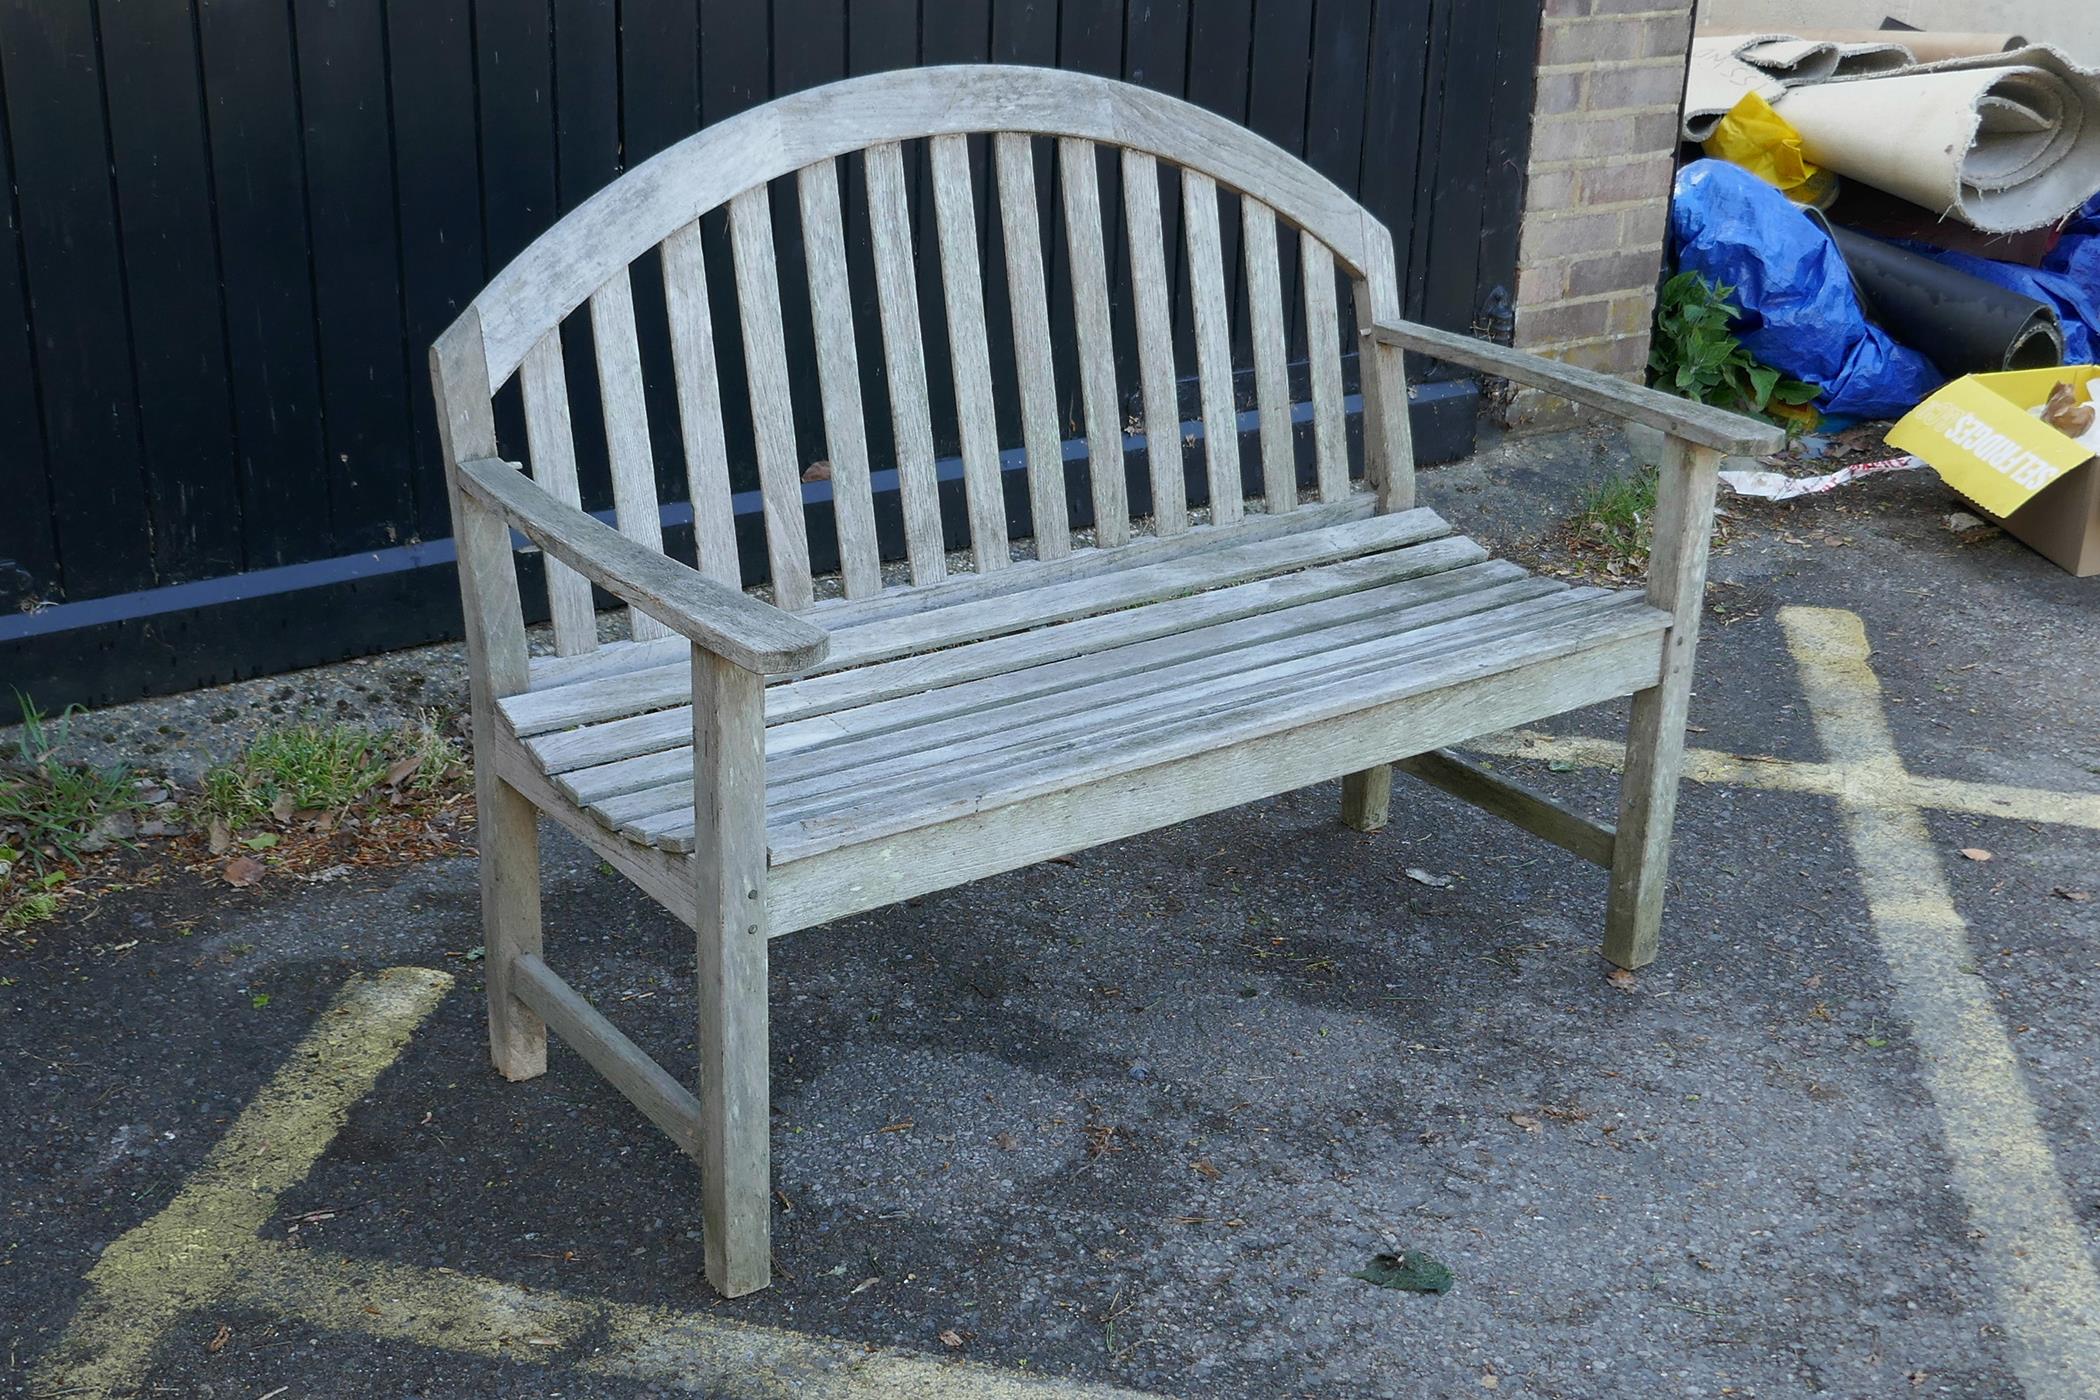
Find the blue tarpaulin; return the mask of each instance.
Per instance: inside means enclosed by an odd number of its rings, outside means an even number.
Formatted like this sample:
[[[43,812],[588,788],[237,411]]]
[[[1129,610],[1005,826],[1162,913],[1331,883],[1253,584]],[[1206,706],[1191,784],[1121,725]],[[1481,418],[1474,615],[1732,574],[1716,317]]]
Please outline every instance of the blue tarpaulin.
[[[1721,160],[1703,159],[1686,165],[1678,174],[1671,216],[1671,235],[1678,268],[1735,288],[1733,299],[1744,313],[1734,329],[1755,359],[1823,389],[1816,406],[1829,417],[1899,418],[1946,381],[1925,355],[1897,343],[1865,317],[1838,246],[1779,191],[1742,168]],[[2100,266],[2100,242],[2093,243],[2085,255]]]

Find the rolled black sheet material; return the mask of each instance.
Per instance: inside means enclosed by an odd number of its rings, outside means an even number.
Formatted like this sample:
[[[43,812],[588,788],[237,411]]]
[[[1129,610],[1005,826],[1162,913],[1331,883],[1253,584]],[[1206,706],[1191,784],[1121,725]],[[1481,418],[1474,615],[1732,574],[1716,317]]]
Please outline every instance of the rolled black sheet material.
[[[1818,211],[1804,210],[1837,244],[1866,314],[1899,342],[1923,353],[1947,376],[2059,366],[2063,362],[2064,336],[2054,307],[1910,251],[1833,224]]]

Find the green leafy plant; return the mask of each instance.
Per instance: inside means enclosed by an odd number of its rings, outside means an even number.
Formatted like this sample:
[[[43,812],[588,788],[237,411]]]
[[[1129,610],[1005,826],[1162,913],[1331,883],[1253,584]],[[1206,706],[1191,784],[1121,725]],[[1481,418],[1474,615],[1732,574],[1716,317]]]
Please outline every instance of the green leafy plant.
[[[1805,407],[1822,391],[1819,386],[1785,376],[1779,369],[1757,363],[1731,329],[1743,312],[1731,299],[1736,288],[1711,282],[1695,271],[1680,272],[1665,283],[1659,297],[1648,365],[1654,385],[1695,401],[1798,426],[1800,415],[1785,411]]]

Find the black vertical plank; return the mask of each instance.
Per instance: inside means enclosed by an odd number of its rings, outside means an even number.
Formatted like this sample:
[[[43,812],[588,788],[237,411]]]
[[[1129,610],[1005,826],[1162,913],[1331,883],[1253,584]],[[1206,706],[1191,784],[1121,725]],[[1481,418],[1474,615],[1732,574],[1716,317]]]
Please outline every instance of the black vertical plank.
[[[983,172],[986,308],[995,415],[1001,444],[1020,443],[1020,411],[1010,295],[996,177],[987,142],[987,162]],[[994,0],[989,54],[991,62],[1042,67],[1058,65],[1058,0]],[[1054,191],[1046,178],[1049,168],[1046,143],[1036,142],[1038,235],[1045,257],[1051,259],[1056,245],[1041,219]]]
[[[1372,0],[1321,0],[1310,71],[1304,152],[1307,163],[1346,191],[1356,192],[1360,185],[1365,96],[1367,89]],[[1300,297],[1288,307],[1293,346],[1304,340],[1303,301]],[[1344,343],[1352,343],[1355,335],[1353,318],[1342,316]],[[1307,347],[1308,352],[1335,353],[1334,347]],[[1236,363],[1250,363],[1251,348],[1236,359]],[[1246,339],[1243,330],[1235,349]]]
[[[387,36],[391,76],[390,99],[395,142],[406,351],[404,366],[413,419],[418,518],[425,538],[444,537],[450,530],[441,451],[427,366],[429,347],[479,290],[485,276],[480,209],[471,0],[387,0]]]
[[[320,345],[335,550],[345,552],[400,543],[416,534],[405,372],[398,236],[395,225],[383,25],[376,5],[293,0],[308,181],[308,203]]]
[[[29,312],[21,274],[20,219],[13,201],[15,187],[7,140],[0,140],[0,191],[5,193],[6,226],[0,229],[0,441],[6,444],[10,509],[0,512],[0,608],[24,611],[41,601],[58,601],[62,589],[51,505],[49,470],[36,393],[37,386]]]
[[[1297,0],[1257,0],[1248,77],[1247,126],[1296,156],[1305,154],[1307,108],[1312,79],[1312,7]],[[1281,269],[1282,294],[1293,331],[1289,356],[1294,360],[1304,357],[1302,318],[1295,309],[1302,299],[1300,266],[1296,257],[1287,257]],[[1237,234],[1227,236],[1227,259],[1238,262]],[[1327,5],[1321,5],[1321,18],[1325,24]],[[1296,245],[1284,240],[1287,251]]]
[[[848,257],[871,467],[878,470],[895,466],[894,430],[886,374],[886,350],[883,342],[868,221],[863,160],[856,155],[841,166],[840,177],[845,208]],[[916,64],[918,51],[918,0],[846,0],[847,60],[849,74],[857,75],[909,68]],[[918,150],[908,145],[905,151],[907,190],[912,189],[918,160]]]
[[[1126,16],[1124,80],[1176,97],[1184,97],[1243,120],[1246,52],[1252,0],[1206,0],[1192,7],[1183,0],[1130,0]],[[1138,412],[1140,384],[1119,156],[1108,152],[1102,156],[1104,237],[1111,266],[1111,312],[1116,341],[1118,384],[1124,400],[1126,418]],[[1168,245],[1167,264],[1171,275],[1179,240],[1178,199],[1162,205],[1163,228]]]
[[[1043,187],[1055,197],[1046,200],[1044,214],[1052,236],[1044,246],[1058,250],[1050,259],[1049,289],[1053,362],[1058,388],[1061,431],[1068,437],[1080,437],[1085,431],[1083,401],[1078,375],[1076,326],[1069,258],[1064,241],[1062,174]],[[1126,17],[1124,0],[1064,0],[1059,12],[1058,67],[1114,79],[1122,76],[1126,23],[1137,22]],[[1120,217],[1120,206],[1113,201],[1114,184],[1103,185],[1104,247],[1113,270],[1119,245],[1107,220]],[[1178,55],[1186,40],[1181,3],[1154,6],[1147,0],[1140,0],[1129,8],[1173,11],[1175,49]]]
[[[131,317],[140,422],[154,530],[155,572],[162,583],[209,577],[241,569],[239,472],[234,443],[198,60],[189,4],[177,0],[104,0],[100,11],[111,145]]]
[[[1497,38],[1486,167],[1486,194],[1482,209],[1475,304],[1476,310],[1509,307],[1514,298],[1516,260],[1526,182],[1531,116],[1535,102],[1537,46],[1543,7],[1539,0],[1495,0]],[[1509,324],[1490,327],[1506,338]]]
[[[1403,291],[1414,286],[1419,264],[1412,258],[1416,213],[1417,172],[1423,146],[1421,123],[1429,44],[1428,10],[1420,5],[1376,5],[1371,32],[1365,112],[1360,200],[1368,211],[1386,225],[1394,240],[1397,272]],[[1418,301],[1408,298],[1407,313],[1413,316]]]
[[[945,456],[960,452],[949,337],[947,327],[929,163],[923,161],[915,185],[915,232],[920,255],[918,280],[933,431],[937,451]],[[953,4],[929,0],[922,14],[922,64],[985,63],[990,55],[991,0],[954,0]],[[984,232],[985,160],[981,142],[974,142],[971,169],[982,260]]]
[[[1492,5],[1452,4],[1443,78],[1444,85],[1431,224],[1430,260],[1436,271],[1426,296],[1425,315],[1431,324],[1456,331],[1470,331],[1474,317],[1483,212],[1487,193],[1489,125],[1497,56],[1495,15]]]
[[[225,293],[229,367],[241,464],[245,555],[250,569],[327,556],[332,550],[302,145],[288,8],[233,0],[199,0],[197,11]]]
[[[770,82],[770,42],[767,7],[752,0],[700,0],[700,68],[702,121],[708,127],[767,101]],[[724,210],[716,209],[702,219],[703,240],[721,386],[725,433],[733,485],[740,490],[754,490],[758,485],[748,397],[748,387],[735,292],[734,269]]]
[[[1453,23],[1453,6],[1449,0],[1431,0],[1425,26],[1419,114],[1417,118],[1418,150],[1411,201],[1414,213],[1405,243],[1407,274],[1404,296],[1405,312],[1410,319],[1425,320],[1433,270],[1431,262],[1434,219],[1439,199],[1440,154],[1444,137],[1446,82]]]
[[[102,80],[89,7],[7,0],[0,4],[0,72],[15,149],[15,178],[50,457],[51,506],[67,597],[78,600],[152,585],[152,523],[147,510],[103,107]]]

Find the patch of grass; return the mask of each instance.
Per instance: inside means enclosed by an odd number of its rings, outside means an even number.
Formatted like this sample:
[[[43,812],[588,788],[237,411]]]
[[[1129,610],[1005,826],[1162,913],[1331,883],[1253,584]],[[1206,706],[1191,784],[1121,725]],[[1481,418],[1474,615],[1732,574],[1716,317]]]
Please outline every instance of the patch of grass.
[[[454,785],[467,767],[463,752],[427,714],[414,723],[390,731],[358,726],[301,724],[268,730],[257,736],[240,762],[211,769],[205,776],[200,800],[207,815],[234,832],[270,818],[285,822],[298,812],[342,813],[382,794],[403,799],[438,795]]]
[[[1654,468],[1644,468],[1628,476],[1615,477],[1588,487],[1568,525],[1573,549],[1611,574],[1635,573],[1645,569],[1652,545],[1653,519],[1656,504],[1657,474]]]
[[[0,931],[11,932],[54,917],[69,872],[78,869],[94,838],[105,844],[113,838],[108,828],[116,819],[145,809],[131,775],[121,768],[99,768],[63,758],[73,707],[49,720],[26,696],[15,694],[24,719],[13,754],[0,756]]]

